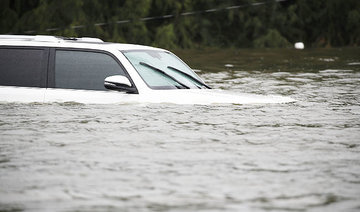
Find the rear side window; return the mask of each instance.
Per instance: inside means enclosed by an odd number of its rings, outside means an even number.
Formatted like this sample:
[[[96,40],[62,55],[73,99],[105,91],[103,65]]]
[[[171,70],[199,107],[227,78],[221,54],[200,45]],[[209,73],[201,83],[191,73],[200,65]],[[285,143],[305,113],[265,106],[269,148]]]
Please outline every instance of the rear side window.
[[[55,87],[58,88],[81,89],[90,90],[107,90],[104,86],[104,79],[109,76],[118,75],[125,75],[124,71],[118,63],[109,55],[103,53],[95,52],[80,51],[64,50],[57,50],[55,58]]]
[[[45,87],[46,70],[47,62],[47,51],[44,49],[6,48],[0,48],[0,85],[14,86],[35,87]]]

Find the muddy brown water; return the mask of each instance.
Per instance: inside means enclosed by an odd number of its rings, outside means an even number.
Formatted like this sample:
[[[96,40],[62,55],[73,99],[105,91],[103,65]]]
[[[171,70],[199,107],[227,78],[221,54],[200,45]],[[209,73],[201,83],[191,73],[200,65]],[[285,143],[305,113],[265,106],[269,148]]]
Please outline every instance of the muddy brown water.
[[[193,68],[213,87],[240,93],[289,96],[299,101],[294,103],[254,105],[186,105],[160,104],[88,105],[74,103],[34,104],[0,103],[0,211],[211,211],[360,211],[360,50],[355,48],[340,49],[309,49],[298,51],[290,49],[261,50],[231,49],[180,50],[175,52]]]

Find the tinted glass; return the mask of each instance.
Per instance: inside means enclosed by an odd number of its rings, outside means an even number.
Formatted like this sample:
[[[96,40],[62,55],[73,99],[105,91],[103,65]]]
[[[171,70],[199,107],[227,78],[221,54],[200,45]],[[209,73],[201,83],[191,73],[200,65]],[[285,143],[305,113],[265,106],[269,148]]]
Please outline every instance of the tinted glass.
[[[55,71],[55,87],[58,88],[83,89],[88,90],[107,90],[104,86],[104,79],[109,76],[118,75],[125,75],[124,72],[118,63],[110,56],[106,54],[102,53],[93,52],[77,51],[70,51],[56,50]]]
[[[46,77],[41,75],[45,74],[44,73],[45,65],[47,62],[46,54],[45,50],[39,49],[25,49],[13,48],[15,49],[7,48],[0,48],[0,85],[18,86],[33,87],[41,87],[41,81]]]

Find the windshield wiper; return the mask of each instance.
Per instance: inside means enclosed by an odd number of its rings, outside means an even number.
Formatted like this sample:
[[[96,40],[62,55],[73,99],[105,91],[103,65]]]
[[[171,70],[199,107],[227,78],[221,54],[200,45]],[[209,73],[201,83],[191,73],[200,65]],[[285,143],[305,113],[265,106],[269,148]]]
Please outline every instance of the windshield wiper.
[[[191,88],[186,85],[182,83],[170,75],[160,69],[157,68],[144,62],[140,62],[139,64],[149,68],[159,73],[168,78],[169,78],[180,85],[181,86],[175,86],[178,88],[185,89],[189,89]]]
[[[171,66],[167,66],[167,68],[171,69],[183,75],[184,75],[194,81],[202,86],[207,87],[205,88],[211,89],[211,87],[210,87],[204,83],[192,76],[191,75],[180,70]]]

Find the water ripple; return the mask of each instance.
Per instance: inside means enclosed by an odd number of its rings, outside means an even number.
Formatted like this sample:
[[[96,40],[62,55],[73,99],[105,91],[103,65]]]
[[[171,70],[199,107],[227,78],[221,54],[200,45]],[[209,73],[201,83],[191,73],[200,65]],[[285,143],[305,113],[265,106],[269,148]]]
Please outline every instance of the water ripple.
[[[240,61],[234,61],[232,70],[220,69],[215,72],[201,71],[202,76],[215,88],[221,88],[241,94],[284,95],[299,100],[295,103],[260,105],[140,105],[86,105],[73,102],[45,104],[34,103],[30,104],[9,103],[0,105],[0,211],[229,211],[355,211],[359,210],[360,182],[360,129],[360,73],[355,65],[340,69],[329,67],[307,70],[308,66],[290,68],[282,66],[280,71],[264,67],[268,71],[259,71],[262,67],[244,69]],[[334,65],[342,62],[341,56],[334,61],[323,61],[310,56],[304,59]],[[335,58],[325,55],[320,58]]]

